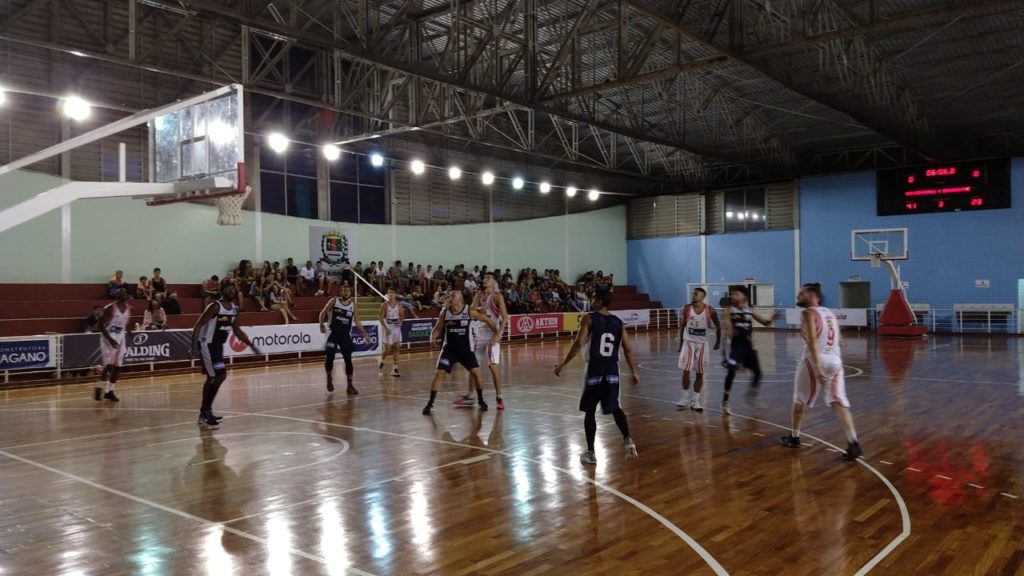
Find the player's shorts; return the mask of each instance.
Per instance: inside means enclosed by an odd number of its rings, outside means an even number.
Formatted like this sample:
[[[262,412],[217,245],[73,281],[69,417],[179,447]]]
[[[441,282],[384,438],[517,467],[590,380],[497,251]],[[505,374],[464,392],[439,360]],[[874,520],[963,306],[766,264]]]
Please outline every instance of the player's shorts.
[[[201,358],[204,372],[207,376],[212,377],[216,376],[217,372],[226,370],[223,355],[223,344],[212,343],[204,344],[200,343]]]
[[[500,364],[500,343],[492,343],[493,333],[487,329],[477,329],[474,333],[474,345],[479,365],[483,366],[487,366]]]
[[[383,331],[387,333],[383,337],[383,345],[397,345],[402,343],[402,333],[400,325],[388,325],[387,331]]]
[[[709,342],[691,341],[684,341],[680,354],[678,367],[688,372],[694,371],[698,374],[704,374],[709,365],[709,356],[711,349]]]
[[[735,338],[730,341],[729,352],[723,364],[724,367],[730,370],[735,370],[742,366],[750,369],[756,372],[760,370],[759,358],[757,352],[753,347],[752,342],[747,338]]]
[[[443,349],[439,357],[437,365],[437,369],[442,370],[450,374],[455,364],[461,364],[465,369],[470,370],[475,369],[480,367],[476,354],[472,351],[459,351]]]
[[[818,396],[823,393],[826,405],[830,406],[837,402],[843,406],[849,408],[850,404],[846,395],[844,372],[841,356],[823,353],[820,357],[820,368],[823,374],[817,373],[812,366],[810,359],[805,358],[797,368],[794,386],[794,402],[813,406]],[[824,375],[827,384],[822,384],[818,377]]]
[[[339,333],[331,332],[328,337],[325,346],[325,350],[327,354],[336,353],[340,353],[344,356],[351,356],[354,349],[354,344],[350,335]]]
[[[107,339],[101,335],[100,340],[100,348],[102,361],[105,366],[114,366],[119,367],[123,365],[126,349],[126,341],[124,332],[108,332],[110,337],[119,345],[116,347],[111,346]]]
[[[585,384],[582,393],[578,409],[582,412],[589,412],[596,411],[599,404],[603,414],[611,414],[620,408],[619,399],[619,394],[620,386],[618,382],[610,382],[606,379],[602,378],[597,384]]]

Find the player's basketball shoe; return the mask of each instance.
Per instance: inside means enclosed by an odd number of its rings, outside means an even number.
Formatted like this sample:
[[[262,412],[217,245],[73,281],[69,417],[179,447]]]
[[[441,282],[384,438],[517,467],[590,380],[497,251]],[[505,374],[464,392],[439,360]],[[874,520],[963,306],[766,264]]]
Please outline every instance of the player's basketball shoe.
[[[114,393],[113,391],[107,391],[103,396],[104,399],[114,402],[119,402],[120,400]]]
[[[484,401],[480,400],[478,404],[478,408],[482,411],[487,411],[489,408],[488,404]]]
[[[695,394],[692,399],[690,406],[691,410],[701,413],[703,412],[704,408],[701,401],[699,394]]]
[[[504,410],[505,408],[505,404],[503,398],[499,397],[498,399],[497,397],[496,408],[498,410]]]
[[[428,416],[433,414],[433,406],[432,404],[428,404],[422,409],[422,414]]]
[[[858,459],[863,453],[861,448],[858,442],[848,443],[847,451],[843,454],[842,459],[848,461],[854,461]]]
[[[626,439],[624,444],[626,459],[629,460],[636,460],[638,456],[637,448],[635,442],[630,438]]]
[[[691,395],[689,391],[685,391],[675,405],[677,409],[684,410],[692,407]]]
[[[475,404],[475,399],[468,395],[464,395],[455,399],[453,402],[454,405],[459,408],[473,408]]]
[[[398,365],[396,364],[397,365],[393,365],[393,369],[391,373],[391,376],[395,377],[399,377],[401,376]]]
[[[213,417],[212,413],[208,412],[200,413],[197,423],[200,426],[206,428],[215,428],[219,427],[219,422]]]
[[[726,416],[731,415],[731,411],[729,407],[729,402],[727,401],[723,401],[721,407],[721,411],[722,415]]]
[[[792,448],[798,448],[801,446],[801,442],[800,437],[794,436],[791,434],[780,437],[780,442],[785,446]]]
[[[326,388],[328,392],[333,392],[335,389],[333,382],[333,378],[331,374],[327,374],[327,379]]]
[[[593,451],[588,451],[581,453],[579,458],[581,463],[587,465],[597,465],[596,457]]]
[[[350,382],[347,387],[346,392],[349,395],[358,395],[359,391]]]

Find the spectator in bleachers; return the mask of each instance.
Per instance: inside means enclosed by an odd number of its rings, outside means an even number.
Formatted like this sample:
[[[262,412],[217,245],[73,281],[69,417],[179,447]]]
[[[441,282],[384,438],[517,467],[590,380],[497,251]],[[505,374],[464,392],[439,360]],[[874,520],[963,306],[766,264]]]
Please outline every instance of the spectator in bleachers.
[[[282,271],[281,269],[280,262],[278,261],[274,261],[272,265],[271,269],[274,274],[280,273]]]
[[[283,291],[288,289],[282,289],[280,284],[275,282],[271,287],[269,294],[270,310],[281,312],[284,322],[287,326],[290,320],[299,320],[291,311],[291,308],[287,298]]]
[[[314,272],[314,277],[317,287],[317,291],[315,296],[322,296],[329,293],[331,289],[330,286],[336,282],[329,276],[329,275],[327,270],[323,268],[322,262],[318,261],[316,264]],[[353,276],[347,280],[343,280],[343,283],[350,286],[355,282],[355,278]],[[341,273],[344,275],[344,271]]]
[[[139,280],[135,288],[135,298],[140,299],[151,300],[153,296],[153,289],[150,280],[145,276],[140,276]]]
[[[411,284],[414,280],[418,280],[419,274],[416,269],[413,262],[409,262],[404,274],[404,279],[406,286],[406,290],[411,290]]]
[[[504,296],[509,313],[514,314],[522,314],[522,304],[518,290],[516,290],[514,285],[509,280],[504,283]]]
[[[443,266],[439,265],[434,273],[433,281],[437,282],[441,282],[445,280],[446,274],[444,270]]]
[[[530,312],[539,313],[543,304],[543,300],[540,291],[536,286],[528,289],[527,298],[529,305]]]
[[[467,277],[464,283],[463,288],[467,293],[467,297],[471,297],[478,289],[478,285],[476,281],[472,275]]]
[[[114,299],[117,292],[123,289],[128,291],[128,285],[124,280],[123,271],[117,270],[111,278],[109,279],[107,289],[107,299]]]
[[[103,315],[103,307],[98,305],[93,307],[92,313],[85,318],[85,327],[84,331],[87,333],[99,332],[99,323]]]
[[[266,295],[267,287],[270,281],[271,269],[269,262],[265,262],[263,267],[255,270],[253,280],[250,286],[248,294],[257,304],[261,311],[267,311],[266,304]]]
[[[286,261],[286,265],[284,271],[284,278],[289,286],[297,286],[299,279],[299,269],[294,265],[293,258],[288,258]]]
[[[513,277],[511,273],[511,269],[507,268],[506,268],[504,273],[501,279],[503,284],[509,283],[513,281]]]
[[[168,315],[180,315],[182,312],[176,293],[170,293],[163,297],[160,305]]]
[[[159,294],[167,294],[167,284],[165,279],[162,275],[162,272],[160,268],[154,268],[152,277],[150,280],[150,284],[154,295]]]
[[[156,299],[151,299],[148,303],[147,309],[145,310],[143,318],[143,326],[144,330],[164,330],[167,324],[167,320],[165,310],[161,308],[160,300]]]
[[[589,311],[589,299],[583,282],[579,282],[576,287],[576,291],[572,303],[573,307],[576,311],[583,312]]]
[[[297,279],[296,290],[297,295],[301,296],[305,291],[314,292],[316,291],[317,284],[316,279],[316,271],[311,260],[307,260],[304,266],[300,271]]]
[[[203,299],[203,303],[204,309],[212,302],[220,299],[220,278],[216,275],[212,275],[210,278],[204,281],[201,288],[201,292]]]
[[[436,285],[436,289],[432,299],[432,306],[439,308],[443,308],[446,304],[448,291],[446,282],[443,280],[439,280]]]

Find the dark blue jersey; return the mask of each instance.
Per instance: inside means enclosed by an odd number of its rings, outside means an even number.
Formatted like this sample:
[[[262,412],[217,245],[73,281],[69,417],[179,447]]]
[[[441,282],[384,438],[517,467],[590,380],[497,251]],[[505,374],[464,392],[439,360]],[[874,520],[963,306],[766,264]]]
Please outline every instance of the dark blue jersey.
[[[335,337],[350,338],[355,310],[354,302],[343,303],[340,298],[336,298],[330,311],[330,327],[331,337]]]
[[[464,304],[462,311],[456,312],[449,308],[443,311],[443,331],[444,342],[443,347],[445,351],[452,352],[471,352],[473,348],[471,340],[470,328],[471,322],[470,309],[469,305]]]
[[[731,336],[732,340],[741,339],[749,339],[753,325],[753,321],[752,310],[748,307],[731,307],[729,317],[733,328]]]
[[[590,316],[591,321],[589,341],[585,347],[587,365],[586,376],[587,385],[599,384],[602,380],[612,383],[619,383],[619,370],[618,366],[619,352],[623,331],[622,321],[617,316],[592,312]]]

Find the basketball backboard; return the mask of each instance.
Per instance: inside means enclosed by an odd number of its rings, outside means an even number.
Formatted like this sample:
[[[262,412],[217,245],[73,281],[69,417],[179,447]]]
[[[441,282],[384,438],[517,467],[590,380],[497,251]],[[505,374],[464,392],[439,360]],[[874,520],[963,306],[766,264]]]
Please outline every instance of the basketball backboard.
[[[239,184],[239,165],[244,163],[243,95],[241,86],[233,86],[231,90],[214,98],[155,117],[149,121],[150,155],[150,177],[153,182],[163,183],[209,177],[226,177],[236,189]]]
[[[870,261],[873,254],[884,260],[908,260],[908,236],[906,228],[892,228],[890,229],[864,229],[851,231],[851,260],[858,261]]]

